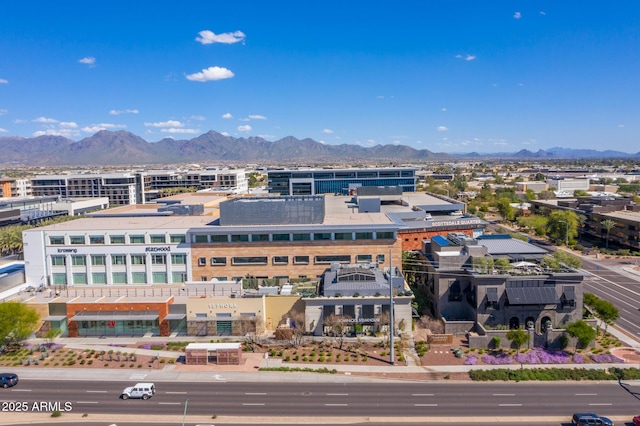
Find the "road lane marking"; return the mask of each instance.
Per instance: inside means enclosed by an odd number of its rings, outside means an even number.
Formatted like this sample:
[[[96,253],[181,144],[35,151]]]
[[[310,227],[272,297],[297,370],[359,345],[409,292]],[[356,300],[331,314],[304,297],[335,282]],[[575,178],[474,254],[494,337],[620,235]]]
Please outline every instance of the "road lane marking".
[[[575,396],[597,396],[597,393],[576,393]]]
[[[419,407],[436,407],[439,405],[437,404],[414,404],[414,406]]]
[[[350,394],[346,393],[327,393],[326,396],[347,396]]]
[[[515,396],[515,394],[493,394],[493,396]]]
[[[76,401],[76,404],[98,404],[98,401]]]
[[[107,391],[103,390],[88,390],[85,392],[90,393],[107,393]]]
[[[511,407],[522,406],[522,404],[518,403],[515,403],[511,404],[498,404],[498,406],[503,407]]]
[[[159,402],[158,405],[181,405],[181,402]]]
[[[268,394],[265,392],[256,392],[252,393],[248,392],[244,394],[247,395],[261,395],[263,396]]]
[[[594,406],[610,406],[614,404],[611,403],[591,403],[587,405]]]
[[[267,404],[264,403],[242,403],[243,406],[263,406]]]
[[[187,394],[187,392],[183,391],[169,391],[165,392],[165,394]]]
[[[340,404],[336,403],[328,403],[323,405],[328,406],[348,406],[348,404],[344,403]]]
[[[434,394],[412,394],[412,396],[434,396]]]
[[[14,392],[30,392],[33,390],[29,389],[12,389],[14,388],[10,389]]]

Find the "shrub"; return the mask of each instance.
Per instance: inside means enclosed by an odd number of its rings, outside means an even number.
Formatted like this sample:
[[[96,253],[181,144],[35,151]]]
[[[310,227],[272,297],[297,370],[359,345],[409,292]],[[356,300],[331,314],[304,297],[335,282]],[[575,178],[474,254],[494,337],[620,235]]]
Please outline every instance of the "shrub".
[[[51,417],[59,417],[63,414],[58,410],[54,410],[51,415]]]

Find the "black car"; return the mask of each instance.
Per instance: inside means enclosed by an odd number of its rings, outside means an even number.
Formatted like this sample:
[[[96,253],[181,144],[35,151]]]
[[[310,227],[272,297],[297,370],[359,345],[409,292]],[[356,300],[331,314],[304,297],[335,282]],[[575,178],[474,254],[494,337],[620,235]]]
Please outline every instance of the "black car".
[[[0,373],[0,386],[4,388],[6,388],[11,387],[17,385],[18,381],[18,377],[16,374],[10,373]]]
[[[574,425],[583,426],[595,425],[602,426],[612,426],[614,425],[613,421],[606,417],[600,416],[596,414],[592,413],[574,413],[572,417],[572,422]]]

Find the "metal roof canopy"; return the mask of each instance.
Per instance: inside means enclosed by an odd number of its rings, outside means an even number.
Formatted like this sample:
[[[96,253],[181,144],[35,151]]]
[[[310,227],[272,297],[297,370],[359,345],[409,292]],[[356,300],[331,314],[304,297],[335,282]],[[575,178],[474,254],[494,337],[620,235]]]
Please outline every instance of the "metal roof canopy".
[[[159,318],[159,314],[158,311],[146,311],[142,312],[138,311],[125,312],[117,311],[82,311],[73,316],[69,321],[113,321],[136,320],[155,320]]]
[[[575,287],[573,286],[563,286],[563,295],[566,300],[574,300],[576,299],[575,292]]]
[[[43,321],[48,322],[62,321],[67,318],[66,315],[52,315],[43,319]]]
[[[508,300],[511,305],[537,305],[558,304],[558,298],[556,294],[555,288],[549,287],[527,287],[523,288],[506,288],[507,296]]]
[[[488,303],[489,302],[498,302],[498,289],[496,288],[487,288],[486,293]]]
[[[186,313],[171,313],[167,315],[166,315],[164,319],[167,320],[180,320],[186,318]]]

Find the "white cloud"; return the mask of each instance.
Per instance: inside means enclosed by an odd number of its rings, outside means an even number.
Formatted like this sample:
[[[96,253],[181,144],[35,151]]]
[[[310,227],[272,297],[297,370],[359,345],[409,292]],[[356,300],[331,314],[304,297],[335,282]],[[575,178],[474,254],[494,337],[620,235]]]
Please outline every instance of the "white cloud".
[[[0,115],[5,115],[9,112],[8,111],[7,109],[0,109]]]
[[[384,96],[380,95],[379,95],[375,97],[379,99],[384,99]]]
[[[442,110],[441,111],[445,112],[448,110],[446,109],[448,108],[444,107],[440,109]]]
[[[267,118],[266,116],[260,115],[249,115],[248,117],[249,119],[258,120],[266,120]]]
[[[237,130],[241,132],[247,132],[252,130],[252,127],[249,125],[242,125],[237,127]]]
[[[226,68],[215,66],[201,70],[201,72],[192,74],[186,75],[186,78],[191,81],[197,81],[201,82],[212,81],[220,80],[234,77],[234,73]]]
[[[190,118],[190,119],[198,121],[205,121],[206,119],[206,117],[198,115],[192,115]]]
[[[58,123],[58,120],[51,118],[49,118],[43,117],[42,116],[32,120],[33,122],[42,123],[46,123],[50,124],[54,123]]]
[[[120,124],[105,123],[101,123],[99,124],[93,124],[90,126],[86,126],[82,128],[82,132],[89,133],[93,134],[103,130],[116,129],[126,128],[128,126]]]
[[[624,124],[618,124],[618,126],[616,127],[623,128],[626,126]]]
[[[322,130],[322,133],[327,134],[332,134],[333,132],[333,130],[325,128],[325,129]]]
[[[161,132],[175,134],[197,134],[200,132],[196,129],[176,128],[165,128],[161,129]]]
[[[545,16],[546,14],[546,12],[545,11],[541,11],[539,12],[541,16],[542,15]]]
[[[518,11],[514,13],[513,18],[516,19],[520,19],[522,17],[521,12]]]
[[[205,45],[214,43],[231,44],[237,43],[245,40],[246,36],[242,31],[238,31],[226,33],[216,34],[209,30],[205,30],[198,32],[199,36],[195,40]]]
[[[262,138],[266,140],[271,140],[276,138],[276,136],[275,135],[265,134],[259,134],[261,135],[257,135],[257,136]]]
[[[368,139],[367,142],[367,144],[374,145],[376,144],[376,141],[372,139]]]
[[[140,110],[136,109],[127,109],[125,110],[110,110],[109,113],[111,115],[130,114],[138,114]]]
[[[16,124],[23,124],[28,122],[28,120],[22,119],[15,119],[13,122]]]
[[[226,113],[222,115],[221,118],[226,119],[232,119],[233,117],[231,113]]]
[[[69,138],[76,136],[79,136],[79,132],[68,129],[61,128],[59,129],[49,129],[41,131],[34,132],[33,135],[35,137],[47,135],[52,136],[61,136]]]
[[[59,125],[62,128],[73,129],[78,128],[78,127],[77,123],[73,122],[60,122]]]
[[[450,130],[445,126],[438,126],[437,129],[437,131],[442,132]]]
[[[248,118],[240,118],[239,121],[245,122],[249,122],[251,120]]]
[[[394,140],[393,142],[392,140],[392,144],[398,146],[396,145],[400,145],[402,143],[398,140]]]
[[[0,84],[8,84],[8,80],[1,78],[0,79]]]
[[[229,134],[228,132],[221,132],[220,134],[224,136],[227,136],[228,138]]]
[[[85,57],[81,59],[77,62],[84,64],[89,65],[89,67],[94,67],[95,65],[96,59],[93,57]]]
[[[472,61],[476,59],[476,57],[477,56],[468,54],[466,55],[461,55],[459,54],[455,56],[458,59],[462,59],[466,61]]]
[[[175,127],[184,127],[184,124],[179,121],[173,120],[167,120],[169,121],[161,122],[157,122],[153,123],[149,122],[145,122],[144,125],[148,127],[166,128]]]
[[[0,128],[0,133],[4,133],[9,131],[3,128]]]

